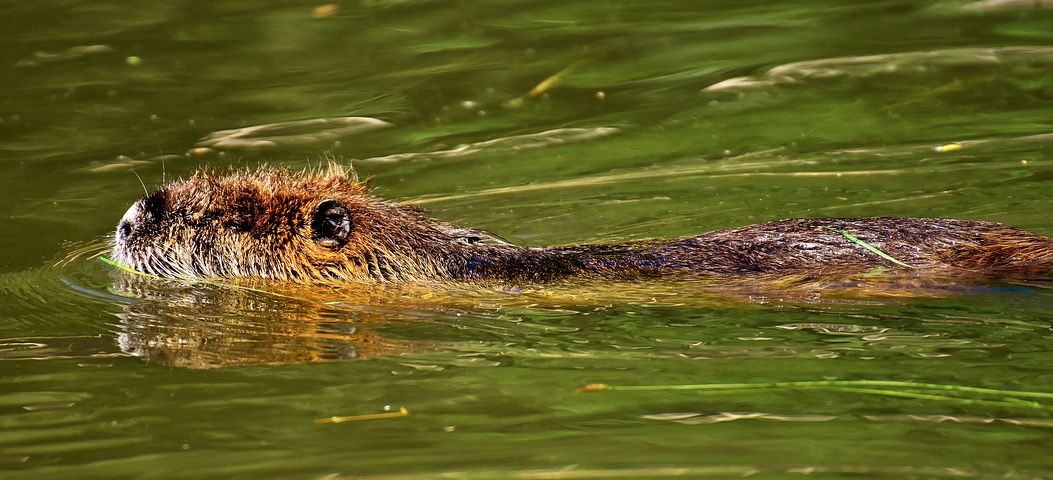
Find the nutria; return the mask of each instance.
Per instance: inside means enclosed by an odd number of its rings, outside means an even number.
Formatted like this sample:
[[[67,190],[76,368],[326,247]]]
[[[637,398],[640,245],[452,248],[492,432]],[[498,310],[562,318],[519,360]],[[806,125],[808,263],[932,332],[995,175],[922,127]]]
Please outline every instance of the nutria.
[[[200,278],[258,277],[293,282],[331,284],[454,281],[539,282],[570,278],[626,279],[677,276],[706,277],[767,275],[835,275],[865,272],[883,267],[894,272],[933,272],[944,275],[1020,276],[1053,272],[1053,240],[999,223],[935,218],[820,218],[783,220],[718,231],[678,240],[549,247],[522,247],[475,229],[457,227],[432,218],[414,207],[386,202],[369,195],[363,183],[334,166],[325,171],[294,173],[284,169],[264,168],[253,171],[199,172],[186,179],[167,184],[131,205],[116,229],[115,260],[134,269],[163,277]],[[866,243],[894,259],[890,260],[867,248]],[[864,242],[852,241],[845,232]]]

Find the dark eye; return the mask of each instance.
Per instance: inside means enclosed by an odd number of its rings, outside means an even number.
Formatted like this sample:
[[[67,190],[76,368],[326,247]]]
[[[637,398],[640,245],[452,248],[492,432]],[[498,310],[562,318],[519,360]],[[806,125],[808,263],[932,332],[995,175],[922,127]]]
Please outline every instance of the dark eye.
[[[328,247],[339,247],[345,244],[351,232],[351,214],[340,200],[331,199],[320,202],[314,213],[311,226],[313,233],[312,238],[321,245]]]

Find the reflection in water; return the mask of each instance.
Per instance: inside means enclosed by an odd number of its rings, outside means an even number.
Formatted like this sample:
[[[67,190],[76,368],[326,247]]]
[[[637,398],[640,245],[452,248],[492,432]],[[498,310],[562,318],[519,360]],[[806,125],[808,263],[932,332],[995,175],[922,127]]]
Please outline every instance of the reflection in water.
[[[470,285],[333,288],[270,284],[264,287],[270,294],[219,285],[170,282],[120,275],[114,290],[136,300],[125,304],[119,314],[118,344],[123,352],[171,367],[202,369],[243,365],[300,363],[422,353],[437,348],[475,355],[498,357],[653,356],[720,358],[800,357],[833,358],[844,355],[864,357],[891,351],[918,357],[947,356],[947,349],[988,347],[983,344],[924,331],[912,332],[882,326],[837,322],[846,309],[891,306],[912,300],[1028,288],[958,283],[929,277],[872,275],[841,279],[747,277],[716,280],[689,279],[678,281],[556,284],[534,289],[499,289]],[[696,325],[701,331],[665,331],[670,325],[651,325],[662,333],[615,335],[600,340],[588,329],[590,312],[604,311],[607,316],[623,310],[630,316],[634,308],[729,312],[760,309],[786,313],[787,309],[832,317],[830,322],[769,324],[761,337],[710,337],[712,325]],[[491,340],[464,344],[390,338],[379,332],[380,328],[412,322],[417,332],[425,323],[454,325],[458,330],[469,330],[474,338],[487,337]],[[766,342],[802,330],[842,337],[833,344],[820,338],[797,349]],[[592,341],[612,348],[581,348]],[[554,334],[560,342],[553,348]]]
[[[257,151],[296,146],[329,146],[342,139],[370,131],[391,127],[390,123],[370,117],[336,117],[332,118],[322,118],[266,124],[214,132],[201,139],[189,153],[200,154],[214,151]]]
[[[981,0],[964,6],[961,8],[968,10],[986,11],[991,10],[1015,9],[1030,10],[1046,8],[1053,8],[1053,1],[1049,0]]]
[[[129,277],[121,279],[115,287],[120,294],[134,297],[117,316],[120,320],[118,342],[122,351],[166,366],[198,369],[260,364],[281,364],[365,358],[423,349],[426,343],[385,338],[374,330],[379,326],[394,320],[408,320],[409,316],[378,308],[348,309],[326,304],[319,296],[319,292],[299,291],[298,300],[287,296],[271,296],[255,292],[202,284],[189,285]],[[366,292],[356,298],[346,300],[347,304],[383,304]]]
[[[670,412],[641,415],[642,419],[658,421],[666,421],[686,425],[710,425],[720,423],[739,421],[751,421],[755,420],[785,422],[823,422],[846,419],[835,415],[784,415],[759,412],[724,412],[708,415],[701,412]],[[1053,420],[1045,418],[1016,418],[982,417],[963,415],[864,415],[857,417],[867,420],[877,422],[915,422],[973,424],[986,425],[1000,423],[1034,428],[1053,429]]]
[[[619,468],[589,468],[577,465],[556,469],[511,470],[507,469],[480,472],[476,470],[464,471],[444,471],[442,476],[452,478],[511,478],[529,480],[571,480],[625,478],[710,478],[717,479],[740,478],[895,478],[955,479],[970,478],[986,479],[993,478],[1026,479],[1045,479],[1044,471],[1021,471],[1016,469],[996,468],[977,469],[962,467],[934,467],[882,464],[838,465],[816,464],[800,464],[788,467],[759,463],[744,465],[697,466],[693,464],[664,466],[631,466]],[[408,474],[357,476],[352,477],[338,476],[332,477],[338,480],[353,478],[367,480],[422,480],[435,478],[434,474],[430,472],[426,474]]]
[[[971,66],[997,65],[1010,62],[1025,64],[1053,64],[1053,48],[1044,46],[1016,46],[995,48],[971,48],[921,51],[851,57],[831,58],[790,63],[771,68],[761,76],[739,77],[731,78],[706,87],[702,91],[709,92],[734,91],[800,83],[807,80],[849,77],[861,78],[882,74],[913,73],[924,73],[932,69]]]
[[[19,60],[15,65],[21,67],[35,66],[48,63],[78,59],[86,56],[103,54],[115,52],[114,48],[107,45],[84,45],[71,47],[64,50],[55,52],[41,51],[34,52],[32,56]]]
[[[594,128],[563,128],[543,131],[536,133],[517,135],[461,145],[451,149],[428,152],[412,153],[403,153],[365,159],[361,162],[375,162],[379,163],[420,160],[428,160],[461,157],[484,152],[490,154],[508,153],[526,150],[551,147],[564,144],[586,141],[607,137],[618,133],[619,129],[612,127],[598,127]]]

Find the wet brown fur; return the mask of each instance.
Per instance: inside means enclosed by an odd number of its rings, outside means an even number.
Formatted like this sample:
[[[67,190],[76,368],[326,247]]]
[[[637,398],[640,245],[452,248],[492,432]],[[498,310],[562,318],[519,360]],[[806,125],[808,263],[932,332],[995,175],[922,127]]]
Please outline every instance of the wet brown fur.
[[[254,171],[200,172],[185,180],[170,183],[140,200],[119,227],[114,259],[137,270],[168,277],[257,277],[304,283],[338,284],[449,281],[541,282],[571,277],[626,279],[677,275],[709,277],[760,274],[813,275],[853,274],[883,267],[906,272],[934,272],[941,275],[1004,276],[1048,275],[1053,269],[1053,242],[1049,238],[992,222],[919,218],[790,219],[713,232],[682,240],[535,248],[507,244],[482,231],[457,227],[434,219],[411,207],[385,202],[369,195],[363,183],[333,166],[328,171],[294,173],[281,169],[264,168]],[[345,205],[351,216],[351,232],[342,246],[324,245],[315,240],[311,221],[320,202],[333,199]],[[917,270],[894,265],[824,226],[851,233]]]

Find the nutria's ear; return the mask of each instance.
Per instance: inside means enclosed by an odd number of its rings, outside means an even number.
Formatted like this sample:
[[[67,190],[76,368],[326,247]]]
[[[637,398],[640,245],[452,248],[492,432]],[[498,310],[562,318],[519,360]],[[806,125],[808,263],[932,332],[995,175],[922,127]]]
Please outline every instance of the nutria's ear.
[[[349,211],[341,201],[334,199],[329,199],[319,203],[314,212],[311,225],[313,233],[312,239],[324,247],[338,248],[344,245],[347,241],[351,231],[351,216]]]

